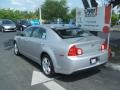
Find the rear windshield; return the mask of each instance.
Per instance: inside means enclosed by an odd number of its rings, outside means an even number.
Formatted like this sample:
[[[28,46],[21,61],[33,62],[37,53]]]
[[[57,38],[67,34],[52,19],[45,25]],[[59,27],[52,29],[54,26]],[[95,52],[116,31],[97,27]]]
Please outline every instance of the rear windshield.
[[[64,39],[72,38],[83,37],[89,36],[93,35],[89,33],[89,32],[81,30],[77,28],[73,29],[58,29],[54,30],[60,37]]]

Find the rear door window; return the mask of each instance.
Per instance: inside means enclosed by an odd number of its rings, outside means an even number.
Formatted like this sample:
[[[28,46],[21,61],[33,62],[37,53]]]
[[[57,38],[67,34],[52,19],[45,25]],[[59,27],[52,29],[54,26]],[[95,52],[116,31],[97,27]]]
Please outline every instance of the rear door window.
[[[34,27],[27,27],[29,28],[25,29],[23,33],[25,37],[31,37]]]
[[[33,33],[32,32],[32,37],[39,38],[46,38],[46,33],[45,29],[39,27],[35,27]]]

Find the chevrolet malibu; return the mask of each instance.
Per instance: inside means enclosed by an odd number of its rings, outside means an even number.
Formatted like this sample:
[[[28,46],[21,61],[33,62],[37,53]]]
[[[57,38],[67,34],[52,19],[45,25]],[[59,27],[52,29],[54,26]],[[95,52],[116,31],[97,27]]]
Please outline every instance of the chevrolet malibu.
[[[44,26],[33,26],[29,27],[24,31],[16,35],[14,39],[14,52],[16,55],[20,55],[21,54],[27,57],[41,65],[43,73],[48,76],[52,76],[56,73],[69,74],[71,74],[78,71],[87,69],[101,65],[105,64],[106,63],[108,59],[108,55],[107,44],[104,39],[97,37],[86,31],[84,31],[77,27],[73,27],[57,26],[46,26],[42,25]]]

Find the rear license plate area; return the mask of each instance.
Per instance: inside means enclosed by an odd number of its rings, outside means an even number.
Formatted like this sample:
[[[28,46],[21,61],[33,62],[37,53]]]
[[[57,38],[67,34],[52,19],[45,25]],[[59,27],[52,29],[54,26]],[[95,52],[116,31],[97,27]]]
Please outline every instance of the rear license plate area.
[[[96,57],[90,59],[90,64],[96,64],[98,60],[98,58]]]

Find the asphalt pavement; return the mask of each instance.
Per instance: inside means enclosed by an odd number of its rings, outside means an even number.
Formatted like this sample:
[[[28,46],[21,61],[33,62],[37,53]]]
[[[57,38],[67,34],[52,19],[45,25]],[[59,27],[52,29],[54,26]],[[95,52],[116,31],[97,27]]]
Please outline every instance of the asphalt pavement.
[[[17,32],[7,32],[1,33],[0,31],[0,90],[119,90],[120,88],[120,72],[112,70],[113,69],[105,68],[105,67],[87,70],[83,71],[70,75],[64,75],[58,74],[53,78],[48,78],[41,73],[41,67],[37,64],[33,62],[29,59],[23,56],[15,56],[13,52],[13,43],[12,45],[13,38],[16,33]]]
[[[110,32],[110,44],[111,46],[120,47],[120,31],[114,31]],[[108,37],[108,33],[104,33],[100,32],[98,34],[99,37],[106,39]]]

